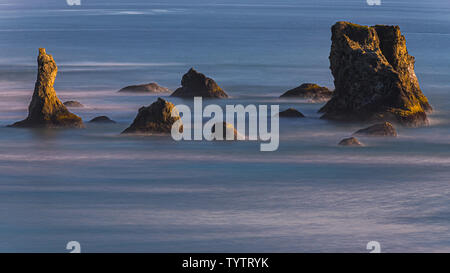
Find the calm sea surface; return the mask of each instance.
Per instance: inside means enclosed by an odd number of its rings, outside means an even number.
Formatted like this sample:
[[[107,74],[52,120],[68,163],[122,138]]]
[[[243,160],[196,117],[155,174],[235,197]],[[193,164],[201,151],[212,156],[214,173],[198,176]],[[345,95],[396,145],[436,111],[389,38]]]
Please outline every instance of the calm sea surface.
[[[450,3],[446,0],[422,1],[383,0],[381,6],[368,6],[364,0],[259,1],[154,1],[82,0],[82,7],[68,7],[64,0],[27,1],[0,0],[0,252],[64,252],[67,241],[79,241],[84,252],[363,252],[368,241],[380,241],[383,252],[450,251]],[[333,88],[333,79],[329,70],[330,26],[341,19],[363,24],[395,24],[400,26],[407,39],[408,51],[416,57],[416,69],[423,91],[435,109],[429,127],[416,129],[398,128],[399,137],[395,139],[360,138],[367,146],[363,148],[341,148],[335,144],[366,124],[336,124],[319,119],[317,112],[321,105],[299,100],[279,100],[279,94],[304,82],[313,82]],[[117,94],[117,90],[127,85],[155,81],[172,89],[179,87],[182,75],[192,66],[216,80],[233,98],[210,102],[222,104],[279,104],[281,110],[294,106],[306,115],[306,119],[280,121],[281,143],[277,152],[262,153],[257,142],[175,142],[169,137],[156,136],[140,137],[120,136],[120,132],[130,124],[140,107],[156,100],[156,96]],[[39,47],[45,47],[60,67],[55,87],[61,100],[78,100],[87,107],[71,110],[87,121],[98,115],[107,115],[119,123],[112,125],[88,125],[84,130],[33,130],[4,127],[25,117],[36,77],[36,58]],[[190,102],[169,98],[175,104]]]

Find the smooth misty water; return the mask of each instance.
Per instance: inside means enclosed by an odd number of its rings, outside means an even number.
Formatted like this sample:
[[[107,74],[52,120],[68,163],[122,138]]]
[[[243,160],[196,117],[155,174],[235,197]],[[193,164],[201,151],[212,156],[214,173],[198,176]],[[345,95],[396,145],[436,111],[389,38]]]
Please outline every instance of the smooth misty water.
[[[182,1],[154,4],[141,0],[128,4],[124,1],[83,1],[82,7],[67,7],[64,0],[30,1],[0,0],[0,251],[41,251],[64,252],[67,241],[80,241],[83,251],[220,252],[306,252],[349,251],[364,252],[368,240],[380,241],[383,251],[450,251],[450,104],[448,91],[450,87],[450,4],[446,1],[384,1],[381,7],[368,7],[363,0],[351,1]],[[430,127],[415,129],[399,128],[398,139],[362,139],[367,148],[340,148],[335,144],[365,124],[342,125],[320,120],[317,111],[322,105],[276,99],[282,92],[307,81],[333,87],[328,60],[330,44],[330,26],[339,19],[364,24],[399,24],[406,36],[410,53],[417,58],[416,71],[422,87],[435,109]],[[173,142],[169,136],[126,137],[118,135],[132,121],[139,107],[154,102],[155,96],[117,94],[117,90],[126,85],[154,81],[173,89],[178,87],[182,75],[192,66],[211,76],[228,91],[232,98],[218,103],[279,104],[281,109],[293,106],[301,110],[308,118],[299,120],[281,120],[281,141],[279,151],[270,153],[259,152],[259,143]],[[8,128],[3,127],[25,117],[36,77],[37,47],[46,47],[59,66],[56,89],[61,100],[78,100],[88,107],[81,109],[71,109],[86,121],[98,115],[107,115],[119,122],[114,125],[89,125],[83,130],[58,130],[46,131]],[[170,98],[175,104],[187,102]]]

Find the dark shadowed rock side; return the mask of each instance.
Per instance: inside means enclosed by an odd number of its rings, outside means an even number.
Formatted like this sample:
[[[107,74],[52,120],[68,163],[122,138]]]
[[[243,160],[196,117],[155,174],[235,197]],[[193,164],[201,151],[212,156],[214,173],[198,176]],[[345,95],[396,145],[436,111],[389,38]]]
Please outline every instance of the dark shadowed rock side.
[[[246,138],[238,132],[233,125],[226,122],[220,122],[215,124],[214,124],[211,131],[216,140],[228,140],[226,137],[227,135],[228,134],[233,136],[233,139],[229,139],[232,140],[243,140]],[[220,132],[218,130],[216,133],[216,126],[218,127],[222,126],[222,136],[220,136]]]
[[[334,77],[335,89],[332,99],[319,111],[325,114],[321,118],[334,120],[351,121],[386,121],[395,122],[407,126],[419,126],[428,124],[426,112],[433,110],[427,99],[421,91],[414,69],[415,61],[414,57],[408,54],[405,38],[401,33],[398,26],[377,25],[372,27],[358,25],[346,22],[338,22],[332,28],[332,43],[330,57],[331,71]]]
[[[77,101],[67,101],[63,103],[66,107],[79,108],[85,107],[84,106],[84,105]]]
[[[59,100],[53,87],[57,72],[57,66],[52,56],[47,54],[44,48],[39,48],[38,65],[38,73],[34,91],[31,102],[29,106],[29,113],[27,118],[22,121],[14,123],[11,127],[39,127],[48,128],[69,127],[80,128],[84,126],[81,118],[67,110],[66,106]]]
[[[191,68],[183,77],[181,83],[182,87],[175,90],[170,96],[176,97],[191,98],[195,97],[212,98],[228,98],[228,96],[222,88],[212,79],[207,77],[203,74],[196,71],[195,69]]]
[[[328,89],[329,88],[318,86],[320,85],[309,83],[305,83],[298,87],[287,91],[282,95],[279,97],[282,98],[292,97],[296,98],[309,99],[315,102],[321,102],[328,101],[332,96],[333,92]]]
[[[176,121],[180,119],[178,112],[176,116],[172,118],[171,113],[175,106],[171,103],[161,98],[157,98],[159,99],[148,107],[141,107],[135,119],[131,125],[121,133],[126,134],[140,134],[163,133],[171,133],[172,126]],[[180,133],[182,130],[182,126],[181,128]]]
[[[105,124],[110,123],[117,123],[109,118],[110,117],[105,116],[100,116],[96,117],[90,120],[89,123],[101,123]]]
[[[378,136],[380,136],[397,137],[397,132],[393,125],[389,122],[385,122],[383,123],[376,124],[364,129],[358,130],[358,131],[353,134],[355,135]]]
[[[156,83],[152,83],[139,85],[133,85],[125,87],[119,90],[119,92],[141,93],[170,93],[171,91],[170,89],[160,86]]]
[[[297,110],[293,108],[290,108],[286,110],[279,113],[279,117],[290,118],[303,118],[305,117],[302,113]]]
[[[338,145],[343,146],[363,146],[363,145],[358,139],[354,137],[349,137],[351,138],[342,139],[344,140],[340,141]]]

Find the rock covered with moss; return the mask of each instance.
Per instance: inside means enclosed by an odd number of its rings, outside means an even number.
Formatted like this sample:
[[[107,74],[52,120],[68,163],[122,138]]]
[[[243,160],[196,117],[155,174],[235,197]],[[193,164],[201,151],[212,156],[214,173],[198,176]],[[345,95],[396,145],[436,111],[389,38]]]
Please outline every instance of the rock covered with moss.
[[[212,79],[207,77],[203,74],[198,72],[192,67],[183,77],[181,83],[182,87],[178,88],[170,96],[176,97],[191,98],[195,97],[212,98],[228,98],[228,96],[224,90]]]
[[[398,26],[377,25],[372,27],[358,25],[346,22],[338,22],[332,28],[332,43],[330,57],[331,71],[334,77],[335,89],[332,99],[319,111],[325,114],[321,117],[328,119],[348,121],[389,121],[408,126],[415,126],[428,125],[427,112],[433,110],[427,99],[421,90],[414,69],[415,61],[414,57],[408,54],[405,38],[402,34]]]
[[[136,117],[131,125],[121,133],[126,134],[145,134],[160,133],[164,134],[171,133],[172,126],[176,121],[180,119],[178,112],[173,104],[159,97],[158,100],[147,107],[142,107],[140,108]],[[172,111],[174,110],[175,115],[172,118]]]
[[[44,48],[39,48],[38,65],[38,73],[34,91],[31,102],[29,106],[29,112],[28,116],[25,120],[14,123],[11,127],[39,127],[48,128],[69,127],[80,128],[84,126],[81,118],[74,114],[68,111],[66,107],[58,98],[54,89],[54,84],[57,73],[57,66],[52,56],[47,54]]]
[[[304,99],[308,99],[315,102],[321,102],[328,101],[332,96],[333,92],[328,89],[328,88],[320,86],[316,84],[310,83],[305,83],[293,89],[286,91],[282,96],[281,94],[280,98],[286,98],[291,97]]]
[[[172,91],[169,89],[161,86],[154,82],[151,83],[138,85],[133,85],[125,87],[119,90],[119,92],[138,93],[169,93]]]

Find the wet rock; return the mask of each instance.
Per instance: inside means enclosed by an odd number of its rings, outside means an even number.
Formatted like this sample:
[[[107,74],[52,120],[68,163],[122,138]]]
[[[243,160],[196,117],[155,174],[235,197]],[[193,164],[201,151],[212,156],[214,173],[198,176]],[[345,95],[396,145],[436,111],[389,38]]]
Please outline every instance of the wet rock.
[[[141,107],[135,119],[131,125],[121,133],[126,134],[134,134],[169,133],[170,135],[172,126],[176,121],[180,119],[178,112],[173,104],[161,98],[157,98],[159,99],[148,107]],[[173,109],[177,112],[176,116],[172,117],[171,114]]]
[[[170,93],[171,91],[170,89],[160,86],[156,83],[151,83],[139,85],[133,85],[125,87],[119,90],[119,92],[139,93]]]
[[[279,113],[279,117],[292,118],[303,118],[305,117],[302,113],[297,110],[293,108],[290,108],[286,110]]]
[[[117,123],[109,118],[110,117],[104,116],[99,116],[97,117],[96,117],[90,120],[89,123]]]
[[[335,89],[332,99],[319,111],[323,113],[322,118],[334,120],[349,121],[388,121],[398,123],[407,126],[419,126],[428,124],[426,112],[432,110],[428,100],[422,92],[414,70],[415,61],[414,57],[408,54],[405,38],[402,34],[398,26],[377,25],[372,27],[358,25],[347,22],[338,22],[332,28],[332,43],[330,57],[330,68],[335,80]]]
[[[25,120],[14,123],[11,127],[33,127],[54,128],[65,127],[80,128],[84,126],[81,118],[74,114],[68,111],[66,107],[58,98],[54,89],[54,83],[57,73],[57,66],[52,56],[47,54],[44,48],[39,48],[38,65],[38,73],[34,91],[31,102],[29,106],[29,112],[28,116]]]
[[[196,71],[195,69],[191,68],[183,77],[181,83],[182,87],[175,90],[170,96],[176,97],[191,98],[195,97],[212,98],[228,98],[228,96],[222,88],[212,79],[207,77],[203,74]]]
[[[291,97],[304,99],[308,99],[314,102],[321,102],[328,101],[332,96],[333,92],[328,89],[329,88],[318,86],[320,85],[309,83],[305,83],[298,87],[285,92],[284,94],[279,97],[282,98],[286,98]]]
[[[358,131],[353,134],[355,135],[378,136],[380,136],[397,137],[397,132],[395,128],[392,124],[388,122],[385,122],[383,123],[376,124],[366,128],[359,130]]]
[[[77,101],[67,101],[63,103],[66,107],[79,108],[85,107],[84,106],[84,105]]]
[[[349,137],[351,138],[346,138],[339,142],[339,145],[344,146],[363,146],[363,145],[358,139],[354,137]]]

